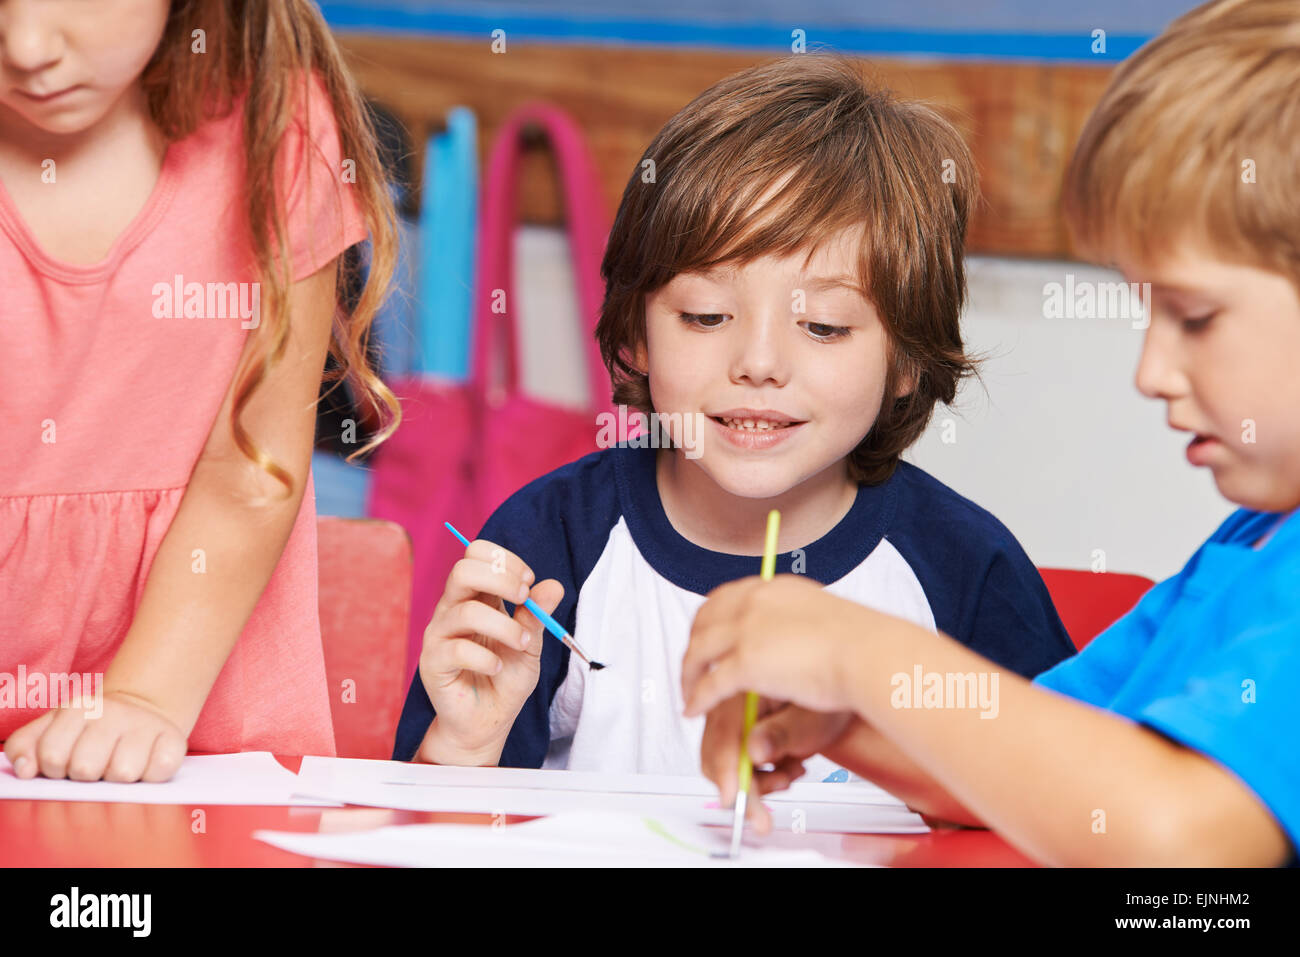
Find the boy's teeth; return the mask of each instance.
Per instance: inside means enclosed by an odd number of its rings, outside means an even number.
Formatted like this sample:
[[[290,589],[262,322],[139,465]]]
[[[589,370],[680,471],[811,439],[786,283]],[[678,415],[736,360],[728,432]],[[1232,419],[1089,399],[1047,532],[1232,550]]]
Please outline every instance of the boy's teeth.
[[[760,431],[774,430],[786,427],[789,423],[775,423],[764,420],[751,420],[747,419],[743,420],[724,418],[722,421],[730,428],[743,430]]]

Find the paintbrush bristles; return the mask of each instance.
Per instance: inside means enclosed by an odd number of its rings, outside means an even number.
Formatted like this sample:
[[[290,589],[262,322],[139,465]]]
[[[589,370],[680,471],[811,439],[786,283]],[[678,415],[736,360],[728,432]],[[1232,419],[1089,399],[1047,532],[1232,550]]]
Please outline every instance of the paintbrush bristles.
[[[571,636],[567,634],[562,640],[565,645],[584,662],[588,664],[589,670],[603,670],[606,666],[602,663],[594,661],[587,656],[578,646]]]

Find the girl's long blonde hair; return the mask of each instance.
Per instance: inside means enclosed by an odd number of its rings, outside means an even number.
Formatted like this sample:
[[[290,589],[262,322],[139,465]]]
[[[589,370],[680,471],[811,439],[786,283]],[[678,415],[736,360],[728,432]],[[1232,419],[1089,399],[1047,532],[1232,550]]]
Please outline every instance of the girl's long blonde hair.
[[[401,410],[393,394],[370,368],[368,357],[370,328],[390,286],[396,261],[396,226],[388,179],[379,159],[375,131],[363,99],[316,4],[310,0],[173,0],[164,34],[141,78],[153,120],[171,142],[185,138],[209,119],[226,115],[242,95],[247,189],[246,208],[261,291],[262,320],[254,333],[263,336],[263,344],[237,372],[232,417],[233,440],[247,457],[286,486],[286,498],[294,493],[293,477],[253,442],[240,418],[251,397],[286,350],[289,335],[288,292],[291,284],[290,259],[282,211],[277,203],[275,161],[286,132],[299,108],[305,108],[303,80],[314,74],[321,80],[338,126],[342,156],[355,161],[355,193],[369,230],[372,247],[369,272],[350,316],[341,302],[328,349],[338,365],[324,376],[329,381],[350,383],[362,418],[378,431],[349,457],[349,461],[383,442],[399,424]],[[339,256],[338,294],[341,300],[348,285]],[[206,52],[191,52],[200,30]]]

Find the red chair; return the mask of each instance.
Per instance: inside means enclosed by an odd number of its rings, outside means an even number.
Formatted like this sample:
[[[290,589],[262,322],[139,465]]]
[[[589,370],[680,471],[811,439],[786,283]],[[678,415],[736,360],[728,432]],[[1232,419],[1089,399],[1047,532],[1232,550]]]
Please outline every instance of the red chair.
[[[323,646],[338,757],[390,759],[397,726],[406,693],[405,676],[408,625],[412,590],[412,554],[409,536],[399,524],[385,521],[320,516],[318,520],[319,602]]]
[[[1063,623],[1078,650],[1082,650],[1091,640],[1134,607],[1143,594],[1156,583],[1140,575],[1069,569],[1039,568],[1040,572]]]

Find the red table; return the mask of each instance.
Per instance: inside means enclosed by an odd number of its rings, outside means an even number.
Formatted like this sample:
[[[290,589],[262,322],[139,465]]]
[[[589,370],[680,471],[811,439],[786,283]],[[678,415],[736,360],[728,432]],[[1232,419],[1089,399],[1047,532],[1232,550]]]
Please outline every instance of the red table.
[[[0,867],[325,867],[342,865],[285,852],[251,837],[259,829],[311,832],[341,831],[411,823],[491,823],[491,815],[438,812],[416,812],[354,807],[336,808],[221,806],[203,806],[202,831],[197,828],[196,807],[115,803],[0,800]],[[1030,867],[1033,863],[989,831],[943,829],[924,835],[870,835],[780,834],[772,838],[785,846],[815,847],[828,855],[863,863],[907,867]],[[296,773],[301,758],[276,756],[283,765]],[[523,816],[509,816],[507,824],[531,819]]]

